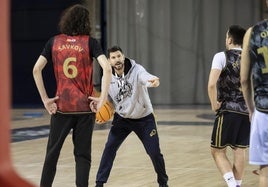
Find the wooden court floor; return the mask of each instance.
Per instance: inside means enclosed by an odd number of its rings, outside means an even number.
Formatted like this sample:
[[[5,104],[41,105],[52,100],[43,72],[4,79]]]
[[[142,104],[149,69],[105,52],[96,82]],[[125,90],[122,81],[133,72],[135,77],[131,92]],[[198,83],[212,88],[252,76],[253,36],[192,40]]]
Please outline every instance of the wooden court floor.
[[[166,168],[169,178],[169,187],[226,187],[222,177],[218,171],[210,154],[210,138],[213,120],[213,115],[208,106],[182,106],[180,107],[156,107],[155,112],[158,122],[158,127],[161,149],[165,159]],[[13,132],[17,130],[16,135],[32,136],[39,137],[28,140],[14,141],[11,144],[11,150],[13,162],[15,168],[19,174],[37,186],[38,186],[40,178],[47,140],[47,136],[44,135],[48,130],[38,131],[33,129],[49,125],[49,115],[42,109],[13,109],[11,127]],[[150,160],[138,138],[133,134],[132,133],[122,145],[118,151],[116,159],[110,176],[108,182],[105,186],[110,187],[157,187],[156,176]],[[54,187],[74,187],[74,161],[72,153],[73,147],[71,139],[71,135],[69,135],[66,140],[62,150],[58,165],[57,172],[54,183]],[[90,174],[89,187],[95,186],[95,178],[100,159],[109,130],[110,123],[103,126],[96,126],[93,135],[92,164]],[[243,187],[252,187],[257,186],[258,176],[251,173],[258,167],[247,164],[243,181]],[[29,130],[21,131],[21,129],[28,129]]]

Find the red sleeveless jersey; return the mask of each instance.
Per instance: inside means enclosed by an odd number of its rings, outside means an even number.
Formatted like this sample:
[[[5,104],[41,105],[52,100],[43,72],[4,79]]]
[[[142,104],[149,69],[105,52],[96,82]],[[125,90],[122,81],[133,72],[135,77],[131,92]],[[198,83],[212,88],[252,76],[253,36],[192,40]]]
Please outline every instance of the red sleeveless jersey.
[[[82,36],[69,36],[63,34],[55,36],[53,45],[52,50],[52,58],[57,86],[56,96],[59,96],[59,98],[56,102],[58,107],[59,112],[67,113],[71,113],[90,112],[88,96],[91,96],[93,91],[93,82],[92,78],[93,70],[93,64],[91,56],[90,58],[89,40],[89,36],[84,35]]]

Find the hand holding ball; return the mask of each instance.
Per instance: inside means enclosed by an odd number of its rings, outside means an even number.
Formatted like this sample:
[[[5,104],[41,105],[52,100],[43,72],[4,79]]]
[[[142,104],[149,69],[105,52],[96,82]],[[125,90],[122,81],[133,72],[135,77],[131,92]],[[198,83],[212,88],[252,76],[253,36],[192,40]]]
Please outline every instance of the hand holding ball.
[[[95,120],[97,124],[101,124],[105,123],[110,120],[113,116],[114,114],[114,110],[112,104],[113,103],[107,102],[100,108],[100,109],[96,114],[96,120]]]

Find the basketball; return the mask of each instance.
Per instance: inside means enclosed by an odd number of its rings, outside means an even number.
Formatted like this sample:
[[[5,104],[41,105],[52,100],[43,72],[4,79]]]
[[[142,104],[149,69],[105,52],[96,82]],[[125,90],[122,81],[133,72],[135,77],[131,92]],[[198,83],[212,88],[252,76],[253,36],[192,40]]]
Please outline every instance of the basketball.
[[[101,124],[105,123],[111,119],[114,113],[114,110],[112,104],[110,102],[106,102],[96,114],[96,120],[95,120],[97,124]]]

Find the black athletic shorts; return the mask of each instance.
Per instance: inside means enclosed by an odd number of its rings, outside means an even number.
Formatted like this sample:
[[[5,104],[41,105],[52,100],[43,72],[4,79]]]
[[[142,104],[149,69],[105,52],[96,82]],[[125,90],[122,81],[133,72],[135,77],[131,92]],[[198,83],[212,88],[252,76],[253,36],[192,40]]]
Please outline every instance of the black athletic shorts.
[[[248,115],[232,112],[223,112],[217,116],[215,120],[211,138],[211,147],[218,148],[224,148],[227,146],[234,148],[238,147],[239,148],[245,148],[249,147],[250,124],[250,123]]]

